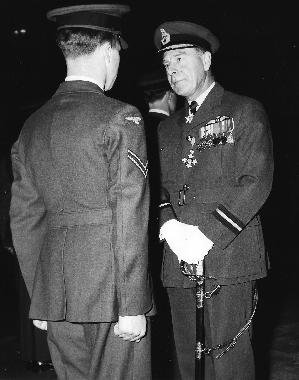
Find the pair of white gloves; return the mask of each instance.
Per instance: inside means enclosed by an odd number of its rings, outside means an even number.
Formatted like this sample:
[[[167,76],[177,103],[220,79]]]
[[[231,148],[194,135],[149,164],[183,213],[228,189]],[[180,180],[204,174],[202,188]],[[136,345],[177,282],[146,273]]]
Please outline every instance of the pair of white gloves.
[[[184,223],[180,222],[175,219],[171,219],[163,224],[160,230],[160,240],[166,240],[170,248],[177,256],[179,261],[183,260],[189,264],[202,264],[205,256],[213,246],[213,242],[208,238],[199,230],[198,226],[191,225]]]

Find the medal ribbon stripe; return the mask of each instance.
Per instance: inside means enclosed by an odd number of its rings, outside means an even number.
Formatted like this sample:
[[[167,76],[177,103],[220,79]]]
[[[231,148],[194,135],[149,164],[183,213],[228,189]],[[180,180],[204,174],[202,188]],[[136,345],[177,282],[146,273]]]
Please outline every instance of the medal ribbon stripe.
[[[199,135],[200,139],[206,136],[207,135],[213,135],[224,134],[228,132],[232,132],[234,129],[234,123],[233,119],[228,117],[224,116],[222,120],[218,118],[214,120],[207,123],[204,127],[200,128]]]
[[[242,231],[245,226],[241,221],[227,210],[223,205],[219,205],[217,209],[213,212],[213,215],[223,224],[236,234],[237,234]]]
[[[129,149],[128,150],[128,157],[140,170],[144,176],[146,178],[147,178],[148,170],[148,163],[147,161],[145,165],[140,158],[133,152]]]

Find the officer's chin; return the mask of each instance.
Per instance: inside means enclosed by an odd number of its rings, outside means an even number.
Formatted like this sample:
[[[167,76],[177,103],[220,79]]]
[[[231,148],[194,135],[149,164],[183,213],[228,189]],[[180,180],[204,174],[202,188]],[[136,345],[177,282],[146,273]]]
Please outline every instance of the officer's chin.
[[[177,95],[185,97],[188,97],[190,91],[187,90],[185,83],[182,82],[184,81],[179,81],[173,86],[172,87],[172,88]]]

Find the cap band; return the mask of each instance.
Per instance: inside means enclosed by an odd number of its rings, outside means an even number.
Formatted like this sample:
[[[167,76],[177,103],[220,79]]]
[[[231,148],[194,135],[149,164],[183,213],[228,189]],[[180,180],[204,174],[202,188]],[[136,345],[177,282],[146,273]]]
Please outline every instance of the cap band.
[[[165,44],[166,45],[161,45],[161,48],[157,51],[159,52],[163,52],[161,51],[176,49],[180,48],[179,46],[177,47],[172,48],[173,45],[179,45],[183,44],[187,45],[183,47],[200,47],[211,52],[211,46],[209,42],[199,37],[186,34],[172,34],[171,37],[170,41]]]
[[[119,17],[117,17],[101,13],[94,13],[86,11],[76,12],[71,14],[59,15],[56,19],[57,27],[58,29],[70,27],[78,27],[89,28],[99,30],[105,30],[109,31],[113,33],[121,33],[121,21]]]

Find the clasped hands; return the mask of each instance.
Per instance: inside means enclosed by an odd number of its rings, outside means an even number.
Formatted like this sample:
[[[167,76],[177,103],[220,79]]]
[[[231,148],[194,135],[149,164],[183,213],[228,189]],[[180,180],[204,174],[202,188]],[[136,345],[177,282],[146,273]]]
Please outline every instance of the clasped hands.
[[[128,340],[132,342],[139,342],[145,336],[146,332],[146,319],[144,315],[137,315],[135,316],[119,316],[119,320],[114,326],[114,334],[124,340]],[[33,325],[39,329],[43,330],[47,330],[47,321],[39,320],[33,320]]]
[[[146,319],[144,315],[138,315],[134,316],[120,316],[118,321],[114,327],[114,334],[119,337],[125,340],[138,343],[144,337],[146,333]]]
[[[41,330],[45,330],[46,332],[47,328],[47,321],[43,320],[33,320],[33,325],[37,328]]]
[[[191,225],[184,223],[180,222],[175,219],[171,219],[163,224],[160,230],[160,240],[166,240],[170,248],[177,256],[179,261],[184,261],[190,264],[197,264],[202,262],[205,256],[213,246],[213,242],[209,239],[201,232],[197,226]]]

